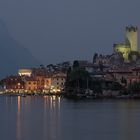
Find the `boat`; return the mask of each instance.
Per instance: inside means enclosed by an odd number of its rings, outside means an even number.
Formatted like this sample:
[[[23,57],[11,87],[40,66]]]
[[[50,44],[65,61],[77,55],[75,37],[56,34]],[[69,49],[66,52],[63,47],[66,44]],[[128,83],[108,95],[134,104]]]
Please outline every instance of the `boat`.
[[[26,97],[26,95],[24,94],[22,94],[21,97]]]

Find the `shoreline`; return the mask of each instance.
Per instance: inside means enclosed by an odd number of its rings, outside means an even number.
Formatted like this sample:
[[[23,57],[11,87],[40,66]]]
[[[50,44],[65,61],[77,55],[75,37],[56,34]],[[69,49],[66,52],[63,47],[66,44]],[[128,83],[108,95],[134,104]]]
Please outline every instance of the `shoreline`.
[[[0,96],[4,96],[17,97],[17,96],[24,97],[37,97],[52,96],[61,97],[65,98],[69,100],[94,100],[92,101],[101,100],[111,100],[109,99],[114,100],[140,100],[140,94],[127,95],[111,96],[96,96],[98,97],[90,96],[81,96],[73,95],[75,96],[69,95],[67,95],[63,93],[58,93],[60,94],[56,93],[46,93],[48,94],[41,93],[37,93],[33,94],[29,93],[1,93]]]
[[[62,96],[62,94],[60,93],[1,93],[0,96]]]

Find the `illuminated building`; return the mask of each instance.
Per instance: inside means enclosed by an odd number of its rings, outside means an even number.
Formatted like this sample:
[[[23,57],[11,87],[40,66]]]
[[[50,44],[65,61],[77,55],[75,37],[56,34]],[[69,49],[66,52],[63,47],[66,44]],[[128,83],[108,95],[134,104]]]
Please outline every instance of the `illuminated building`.
[[[126,27],[126,45],[130,46],[131,50],[132,51],[133,51],[137,52],[138,50],[138,31],[137,27],[136,27],[130,26],[132,27]]]
[[[40,92],[42,92],[44,88],[44,83],[45,77],[43,76],[35,76],[37,83],[37,90]]]
[[[25,83],[21,78],[20,76],[10,76],[6,78],[2,81],[4,81],[4,85],[6,92],[17,93],[23,93],[25,87]]]
[[[29,93],[33,93],[37,91],[37,80],[33,78],[28,78],[25,83],[25,91]]]
[[[121,53],[124,59],[124,61],[128,61],[129,59],[129,55],[131,51],[131,48],[128,46],[124,44],[114,44],[115,53],[116,52],[117,52]]]
[[[138,28],[136,27],[130,26],[132,27],[126,27],[126,42],[123,44],[114,44],[114,51],[117,53],[121,53],[123,57],[125,62],[127,62],[131,60],[134,60],[135,61],[139,55],[138,48]]]
[[[32,72],[32,70],[30,69],[19,69],[18,74],[21,76],[31,76]]]
[[[64,87],[66,80],[66,74],[62,73],[56,73],[58,74],[54,74],[52,77],[52,83],[51,88],[51,92],[61,92],[64,88]]]
[[[45,77],[44,80],[44,92],[48,93],[50,91],[51,87],[52,80],[51,77]]]

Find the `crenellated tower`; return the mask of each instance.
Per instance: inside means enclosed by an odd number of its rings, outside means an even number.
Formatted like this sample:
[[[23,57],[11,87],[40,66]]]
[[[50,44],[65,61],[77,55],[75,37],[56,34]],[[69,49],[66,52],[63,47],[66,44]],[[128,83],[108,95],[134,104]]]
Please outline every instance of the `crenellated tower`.
[[[129,46],[130,46],[131,51],[134,52],[138,52],[138,28],[136,27],[130,26],[132,27],[126,27],[126,45]]]

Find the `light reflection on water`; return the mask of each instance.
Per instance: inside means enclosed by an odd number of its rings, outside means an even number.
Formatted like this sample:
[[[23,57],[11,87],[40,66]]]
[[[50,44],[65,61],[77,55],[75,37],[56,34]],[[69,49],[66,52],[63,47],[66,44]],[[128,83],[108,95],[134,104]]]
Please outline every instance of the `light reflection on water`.
[[[34,97],[19,97],[1,96],[0,99],[0,133],[0,139],[5,140],[66,140],[87,140],[94,139],[101,140],[99,139],[112,140],[135,140],[139,139],[140,125],[139,126],[140,110],[140,101],[127,100],[127,101],[122,100],[118,101],[114,100],[98,101],[76,101],[68,100],[58,97],[54,96]]]
[[[18,108],[17,111],[16,124],[16,136],[17,140],[20,140],[21,138],[21,122],[20,117],[21,119],[20,115],[20,111],[21,105],[20,106],[21,102],[21,99],[20,98],[22,97],[18,96],[17,99],[17,104]]]

